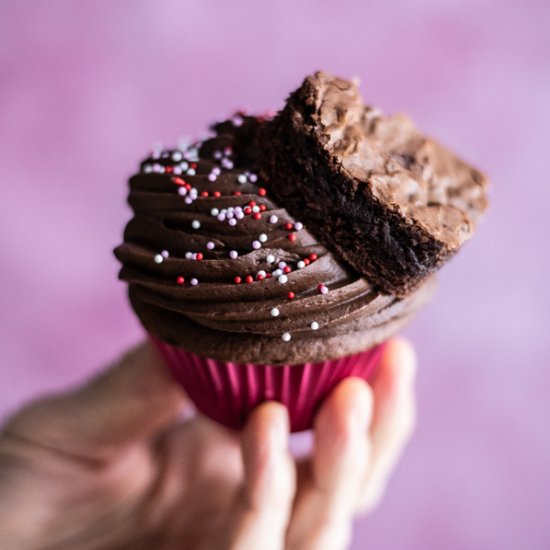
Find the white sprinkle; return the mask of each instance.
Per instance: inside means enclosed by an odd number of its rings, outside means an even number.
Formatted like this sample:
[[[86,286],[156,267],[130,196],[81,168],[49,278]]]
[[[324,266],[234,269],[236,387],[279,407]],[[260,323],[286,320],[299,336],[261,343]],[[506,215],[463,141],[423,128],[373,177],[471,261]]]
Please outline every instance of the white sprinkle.
[[[271,309],[271,312],[270,312],[273,317],[275,317],[279,316],[280,312],[278,308],[275,307]]]
[[[221,151],[217,150],[215,150],[213,155],[214,159],[218,159],[217,160],[222,158],[222,154]]]
[[[224,148],[224,150],[223,152],[225,156],[228,156],[232,154],[232,148],[228,146],[229,147]]]
[[[305,261],[300,261],[297,263],[297,267],[300,269],[304,268],[307,265],[303,262]]]
[[[277,269],[273,271],[272,274],[274,277],[278,277],[282,275],[283,273],[284,272],[280,269]]]
[[[236,211],[235,215],[237,219],[241,220],[242,219],[243,219],[245,215],[243,211],[241,209],[240,211]]]
[[[161,153],[160,150],[156,149],[152,152],[152,155],[151,155],[153,159],[159,159],[161,157]]]
[[[319,328],[319,323],[315,321],[313,321],[310,326],[312,330],[318,330]]]
[[[187,162],[185,161],[184,161],[180,163],[180,168],[185,171],[187,170],[189,166]]]
[[[218,214],[217,219],[220,221],[225,221],[226,217],[225,211],[224,213],[223,211]]]
[[[191,176],[197,175],[196,174],[196,170],[192,168],[190,168],[187,170],[187,174]]]
[[[220,168],[216,166],[217,167],[212,168],[212,173],[216,175],[217,176],[221,174],[221,172]]]
[[[215,208],[212,208],[210,212],[212,216],[216,217],[219,213],[219,209]]]
[[[175,166],[174,168],[173,166],[173,173],[176,175],[181,175],[182,173],[182,171],[180,167],[179,166]]]
[[[229,253],[230,258],[235,259],[238,257],[238,252],[235,250],[231,250]]]
[[[185,187],[181,186],[178,189],[178,194],[182,196],[185,196],[187,193],[187,189]]]
[[[153,169],[151,165],[145,165],[143,168],[143,172],[146,173],[152,173],[153,171]]]
[[[257,250],[258,249],[262,246],[260,241],[256,240],[252,242],[252,247]]]
[[[249,180],[254,183],[257,181],[257,176],[256,174],[252,174],[249,176]]]
[[[196,286],[198,283],[199,282],[198,279],[194,278],[193,277],[190,281],[190,284],[194,286]]]
[[[241,184],[243,184],[247,182],[247,176],[243,174],[242,174],[238,176],[237,181]]]
[[[190,196],[194,199],[196,199],[198,196],[198,190],[194,187],[192,187],[190,191]]]
[[[208,175],[208,179],[211,183],[212,182],[216,181],[217,177],[214,173],[212,173]]]
[[[278,264],[278,268],[280,269],[284,269],[287,265],[286,262],[282,261],[281,260]]]
[[[260,207],[256,205],[257,206],[252,207],[252,211],[253,213],[257,213],[260,212]]]
[[[185,203],[189,205],[193,202],[193,199],[190,197],[186,197],[185,199]]]
[[[174,151],[172,154],[172,160],[175,162],[180,162],[183,158],[183,156],[181,152],[179,151]]]
[[[282,340],[286,342],[288,342],[290,341],[292,337],[290,333],[288,332],[286,332],[282,334]]]
[[[274,224],[278,222],[278,217],[275,215],[271,215],[269,219],[269,222],[272,224]]]
[[[235,214],[234,213],[233,209],[229,208],[228,210],[227,208],[226,215],[227,219],[229,219],[233,218]]]
[[[185,259],[193,259],[194,256],[192,252],[186,252],[185,255]]]
[[[166,250],[165,250],[161,251],[161,253],[162,257],[166,259],[167,258],[169,257],[169,252]]]
[[[206,245],[207,249],[212,250],[215,248],[215,243],[211,241],[208,241]]]
[[[266,258],[266,262],[269,264],[273,264],[275,261],[275,256],[271,254],[269,254]]]
[[[294,224],[294,228],[297,232],[298,231],[302,230],[304,226],[303,225],[301,222],[297,222]]]
[[[160,254],[156,254],[154,257],[154,259],[155,263],[159,264],[163,262],[164,260],[163,256]]]
[[[329,292],[329,288],[327,286],[323,285],[322,284],[319,288],[319,292],[322,294],[325,294]]]
[[[155,164],[153,164],[152,168],[153,172],[158,173],[163,173],[164,171],[164,170],[163,166],[157,163]]]
[[[244,122],[243,118],[239,116],[235,116],[232,120],[234,126],[238,127],[242,126],[242,125]]]
[[[235,226],[237,224],[237,220],[234,218],[232,218],[228,220],[229,225],[231,226]]]
[[[230,170],[233,169],[234,165],[234,164],[231,160],[224,158],[222,161],[222,163],[223,167]]]
[[[259,270],[257,274],[258,275],[264,277],[266,277],[267,274],[265,270]]]
[[[260,242],[265,243],[268,239],[267,235],[265,233],[261,233],[263,234],[260,234],[258,238],[259,238]]]
[[[201,225],[200,221],[196,220],[193,220],[191,224],[192,228],[194,229],[198,229],[202,226]]]
[[[288,277],[284,274],[283,274],[278,277],[278,282],[283,284],[287,282],[288,281]]]

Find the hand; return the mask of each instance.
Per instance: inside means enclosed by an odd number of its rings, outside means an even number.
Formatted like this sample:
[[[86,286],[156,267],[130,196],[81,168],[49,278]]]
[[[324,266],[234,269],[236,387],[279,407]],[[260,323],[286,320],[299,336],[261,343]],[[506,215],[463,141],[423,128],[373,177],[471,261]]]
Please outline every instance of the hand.
[[[414,425],[414,355],[409,345],[399,339],[388,343],[372,388],[359,379],[346,379],[333,391],[316,416],[312,457],[296,462],[288,450],[288,421],[285,407],[273,402],[258,406],[241,434],[231,432],[198,415],[182,420],[181,413],[191,407],[152,348],[143,344],[95,381],[73,392],[39,400],[22,410],[0,431],[0,546],[3,550],[180,549],[343,549],[349,542],[353,516],[360,511],[370,511],[378,503],[390,474]]]

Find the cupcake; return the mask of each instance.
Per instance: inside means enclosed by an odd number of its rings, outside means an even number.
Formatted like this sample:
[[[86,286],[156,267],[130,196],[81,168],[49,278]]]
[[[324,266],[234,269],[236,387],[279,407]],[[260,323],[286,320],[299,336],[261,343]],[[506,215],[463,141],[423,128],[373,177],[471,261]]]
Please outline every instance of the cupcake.
[[[277,163],[268,159],[270,146],[283,147],[283,143],[265,143],[265,136],[275,140],[281,127],[281,115],[271,119],[237,113],[230,119],[212,126],[213,136],[184,148],[155,151],[141,163],[139,172],[130,179],[129,203],[135,213],[125,229],[124,242],[114,251],[122,266],[119,277],[128,283],[130,302],[149,336],[164,357],[169,368],[202,413],[227,426],[239,429],[257,403],[276,399],[288,407],[292,431],[308,429],[321,402],[340,380],[352,375],[368,379],[376,365],[385,340],[401,328],[430,296],[434,286],[433,276],[426,276],[407,292],[391,293],[364,275],[325,237],[331,226],[319,231],[317,217],[311,218],[310,204],[292,199],[292,215],[286,208],[285,193],[280,186],[280,175],[285,174],[285,186],[292,185],[293,165],[278,154],[282,173],[276,174]],[[301,187],[307,183],[305,178],[297,174]],[[315,220],[310,231],[309,219]]]

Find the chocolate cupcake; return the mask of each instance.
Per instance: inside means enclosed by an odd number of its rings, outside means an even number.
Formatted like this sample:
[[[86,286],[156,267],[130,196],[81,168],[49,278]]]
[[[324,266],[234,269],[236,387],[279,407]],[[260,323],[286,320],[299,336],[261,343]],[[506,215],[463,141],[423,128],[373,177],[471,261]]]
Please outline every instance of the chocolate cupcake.
[[[114,251],[123,265],[119,277],[129,283],[129,299],[140,320],[195,403],[206,414],[227,425],[239,428],[253,406],[266,399],[279,399],[289,407],[293,430],[309,428],[315,407],[337,382],[348,375],[368,376],[380,352],[378,345],[402,327],[433,290],[432,280],[403,300],[381,292],[326,248],[280,204],[273,201],[259,175],[257,135],[266,122],[258,117],[238,115],[213,127],[214,137],[183,150],[175,149],[159,151],[142,161],[139,172],[130,179],[129,203],[135,213],[124,233],[124,243]]]

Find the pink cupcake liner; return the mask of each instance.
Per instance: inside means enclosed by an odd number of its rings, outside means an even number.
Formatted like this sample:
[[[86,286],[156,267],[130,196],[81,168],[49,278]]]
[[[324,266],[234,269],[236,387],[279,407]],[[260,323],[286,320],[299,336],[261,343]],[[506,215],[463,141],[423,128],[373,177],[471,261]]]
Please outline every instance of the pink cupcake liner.
[[[353,375],[368,381],[378,364],[385,344],[379,345],[360,353],[333,360],[295,365],[268,365],[242,364],[220,361],[203,357],[166,343],[150,333],[149,337],[160,352],[171,371],[200,412],[219,423],[236,430],[241,429],[254,407],[263,402],[273,400],[280,402],[286,406],[289,412],[291,431],[296,432],[311,429],[316,410],[330,391],[342,380]]]

